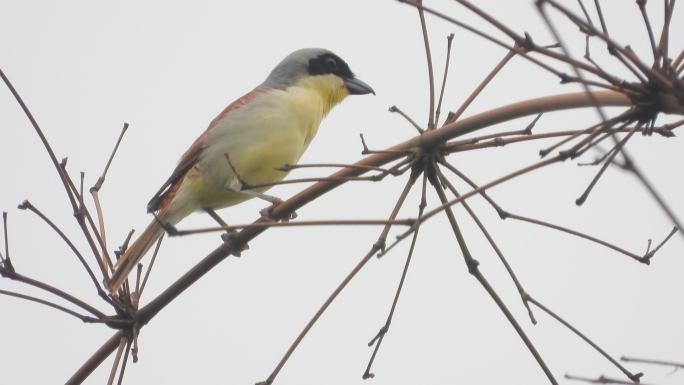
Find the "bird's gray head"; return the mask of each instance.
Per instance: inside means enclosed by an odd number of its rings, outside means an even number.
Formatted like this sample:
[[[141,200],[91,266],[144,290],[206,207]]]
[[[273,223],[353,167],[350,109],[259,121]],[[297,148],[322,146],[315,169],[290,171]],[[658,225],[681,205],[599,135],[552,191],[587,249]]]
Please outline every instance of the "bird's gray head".
[[[318,48],[305,48],[293,52],[284,58],[272,71],[262,85],[269,88],[284,89],[294,84],[305,76],[327,75],[331,74],[340,77],[344,82],[350,94],[361,94],[374,93],[371,87],[361,80],[357,79],[346,62],[334,53],[326,49]]]

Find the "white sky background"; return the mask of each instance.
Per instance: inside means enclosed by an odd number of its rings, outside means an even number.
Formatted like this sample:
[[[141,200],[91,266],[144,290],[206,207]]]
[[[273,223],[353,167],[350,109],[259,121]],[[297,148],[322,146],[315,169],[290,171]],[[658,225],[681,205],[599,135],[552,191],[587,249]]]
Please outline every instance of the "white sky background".
[[[427,119],[427,71],[416,10],[392,1],[299,1],[277,2],[145,2],[35,1],[5,2],[0,18],[0,64],[37,118],[59,158],[68,156],[71,175],[86,171],[86,187],[95,183],[124,121],[131,125],[101,192],[110,249],[120,244],[129,228],[141,229],[150,219],[144,205],[170,173],[181,154],[225,105],[260,83],[276,63],[294,49],[315,46],[329,48],[347,60],[358,77],[373,85],[378,96],[351,96],[328,116],[302,162],[353,162],[361,157],[358,134],[363,132],[372,148],[384,148],[414,136],[414,129],[387,108],[395,103],[423,125]],[[379,226],[272,229],[253,241],[241,259],[228,258],[154,318],[140,335],[140,363],[127,365],[126,384],[160,383],[251,384],[265,379],[309,318],[377,238]],[[590,336],[615,357],[625,355],[682,361],[684,355],[682,298],[683,242],[678,234],[656,256],[651,266],[644,266],[606,248],[529,224],[501,220],[478,198],[472,202],[529,292]],[[469,275],[447,222],[441,216],[424,225],[394,321],[375,362],[371,384],[546,384],[544,374],[482,287]],[[14,207],[27,198],[67,231],[83,252],[87,252],[52,164],[20,109],[4,86],[0,92],[0,209],[8,211],[11,257],[18,271],[55,285],[99,306],[100,301],[80,265],[64,244],[35,216]],[[644,252],[648,237],[659,243],[672,226],[634,177],[610,168],[581,209],[573,203],[598,169],[577,167],[568,161],[498,187],[490,193],[507,210],[583,230],[636,252]],[[372,349],[366,345],[385,321],[409,246],[407,241],[382,260],[373,259],[319,321],[279,375],[277,384],[359,384]],[[114,332],[104,326],[90,325],[37,304],[0,295],[0,370],[3,384],[61,384]],[[605,359],[548,316],[537,310],[538,326],[531,325],[512,283],[487,243],[460,207],[456,211],[476,259],[562,383],[564,374],[621,376]],[[452,63],[443,110],[454,110],[506,52],[428,15],[437,79],[441,79],[447,34],[455,31]],[[298,211],[300,219],[386,217],[406,177],[380,183],[349,183]],[[559,85],[557,79],[516,57],[465,115],[529,98],[580,90],[576,85]],[[637,136],[630,143],[631,152],[677,213],[684,217],[682,174],[674,168],[683,161],[680,140]],[[142,302],[149,300],[220,243],[218,234],[166,240]],[[451,162],[481,183],[537,161],[542,143],[450,156]],[[645,30],[634,2],[603,1],[611,34],[651,62]],[[553,42],[530,1],[480,1],[481,6],[519,32],[529,31],[540,45]],[[545,131],[582,128],[596,119],[594,110],[546,114],[534,130]],[[628,365],[633,371],[646,370],[645,383],[682,384],[682,375],[665,368]],[[229,223],[251,222],[265,203],[253,201],[220,212]],[[671,45],[677,54],[683,47],[684,23],[680,6],[672,21]],[[450,15],[484,25],[451,1],[426,1]],[[594,41],[593,55],[622,76],[630,76]],[[584,53],[583,37],[565,23],[559,24],[578,55]],[[207,215],[194,215],[180,224],[184,228],[214,225]],[[105,384],[112,357],[85,382]],[[419,197],[414,193],[399,217],[415,216]],[[270,192],[286,199],[304,185],[273,188]],[[662,2],[650,1],[650,11],[659,32]],[[0,279],[0,288],[36,294],[23,285]],[[502,131],[525,128],[530,118],[495,127]],[[294,173],[289,177],[328,174],[328,169]],[[437,198],[431,193],[427,203],[434,208]]]

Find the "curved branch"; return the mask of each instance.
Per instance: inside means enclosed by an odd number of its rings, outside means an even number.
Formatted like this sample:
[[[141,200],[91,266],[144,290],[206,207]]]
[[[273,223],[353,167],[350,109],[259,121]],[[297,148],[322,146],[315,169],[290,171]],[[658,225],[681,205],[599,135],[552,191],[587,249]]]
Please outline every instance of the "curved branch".
[[[288,217],[290,213],[346,182],[339,177],[352,177],[364,174],[369,166],[380,167],[403,156],[407,151],[417,148],[436,146],[454,138],[506,121],[543,112],[589,107],[594,107],[594,100],[604,106],[631,106],[630,100],[622,94],[611,91],[595,92],[593,100],[584,92],[558,95],[527,100],[498,108],[448,124],[438,129],[432,130],[389,148],[388,151],[367,156],[350,167],[346,167],[331,175],[332,179],[318,182],[285,201],[274,208],[271,213],[272,219],[280,219]],[[241,249],[245,244],[265,231],[267,227],[251,227],[243,230],[233,236],[231,242],[222,244],[204,258],[154,299],[140,309],[136,316],[136,321],[141,327],[147,323],[159,312],[190,286],[233,252]],[[119,332],[100,348],[77,372],[68,383],[72,384],[81,383],[104,359],[117,348]],[[267,221],[259,218],[255,223]]]

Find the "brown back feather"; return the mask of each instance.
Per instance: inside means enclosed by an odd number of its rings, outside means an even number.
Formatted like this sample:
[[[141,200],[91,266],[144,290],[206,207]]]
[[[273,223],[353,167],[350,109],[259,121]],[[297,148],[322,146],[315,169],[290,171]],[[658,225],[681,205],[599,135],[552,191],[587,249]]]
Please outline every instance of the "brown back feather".
[[[149,202],[147,206],[148,214],[167,207],[173,199],[186,175],[198,161],[210,133],[213,128],[215,127],[232,112],[246,105],[257,96],[261,93],[268,91],[266,88],[256,88],[228,105],[223,111],[212,120],[208,127],[195,141],[191,146],[183,155],[179,163],[165,183],[161,187]]]

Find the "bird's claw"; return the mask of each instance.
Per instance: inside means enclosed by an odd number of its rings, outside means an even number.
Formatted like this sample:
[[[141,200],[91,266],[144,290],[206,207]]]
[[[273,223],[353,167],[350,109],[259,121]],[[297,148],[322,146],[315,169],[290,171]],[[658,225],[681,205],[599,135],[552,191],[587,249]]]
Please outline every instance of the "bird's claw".
[[[269,220],[275,220],[275,219],[272,214],[272,213],[275,208],[276,207],[283,202],[281,199],[277,199],[272,205],[260,210],[260,214],[262,218]],[[283,221],[288,221],[297,218],[297,212],[293,211],[285,218],[283,218]]]
[[[241,257],[241,252],[249,249],[249,245],[246,243],[239,247],[235,247],[235,238],[239,231],[233,230],[229,230],[221,235],[221,239],[230,246],[232,251],[231,254],[237,257]]]

